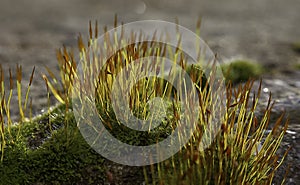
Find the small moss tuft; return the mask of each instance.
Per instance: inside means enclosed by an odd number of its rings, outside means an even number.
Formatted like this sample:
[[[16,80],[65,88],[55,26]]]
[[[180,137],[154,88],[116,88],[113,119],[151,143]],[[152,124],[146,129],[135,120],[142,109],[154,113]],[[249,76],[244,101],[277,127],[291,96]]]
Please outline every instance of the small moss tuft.
[[[292,48],[295,52],[300,53],[300,42],[296,42],[292,43],[291,48],[292,46]]]
[[[227,64],[225,64],[222,66],[224,77],[225,75],[226,81],[230,81],[234,83],[245,82],[250,79],[254,79],[259,77],[263,72],[264,71],[262,66],[259,64],[251,61],[243,60],[235,60]]]
[[[300,61],[298,64],[297,62],[294,66],[294,67],[296,70],[300,70]]]

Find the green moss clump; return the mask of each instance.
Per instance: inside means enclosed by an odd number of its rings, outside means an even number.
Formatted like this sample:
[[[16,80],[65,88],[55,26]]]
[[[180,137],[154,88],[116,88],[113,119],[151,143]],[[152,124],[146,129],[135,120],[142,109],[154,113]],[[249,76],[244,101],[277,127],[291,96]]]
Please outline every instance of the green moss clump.
[[[222,67],[223,73],[227,82],[230,81],[234,83],[245,82],[251,78],[254,79],[259,77],[263,72],[264,71],[262,66],[260,64],[253,62],[245,60],[235,60],[228,64],[224,64]]]
[[[300,70],[300,63],[296,63],[294,66],[294,67],[296,70]]]
[[[300,42],[294,42],[296,43],[292,43],[292,48],[295,52],[300,53]]]
[[[89,146],[85,141],[76,125],[75,120],[71,112],[67,119],[66,119],[61,107],[50,113],[54,116],[51,120],[52,124],[61,127],[56,130],[50,131],[48,126],[44,124],[45,120],[48,120],[48,115],[43,116],[31,122],[23,123],[20,129],[21,133],[19,138],[14,138],[14,142],[7,143],[5,153],[4,161],[0,165],[0,185],[19,184],[77,184],[90,182],[88,184],[100,184],[104,183],[105,177],[105,170],[103,167],[104,159]],[[64,129],[62,120],[68,120],[68,129]],[[19,131],[18,126],[12,127],[12,132],[15,133]],[[37,140],[43,140],[43,143],[38,144],[35,140],[36,136],[40,138]]]

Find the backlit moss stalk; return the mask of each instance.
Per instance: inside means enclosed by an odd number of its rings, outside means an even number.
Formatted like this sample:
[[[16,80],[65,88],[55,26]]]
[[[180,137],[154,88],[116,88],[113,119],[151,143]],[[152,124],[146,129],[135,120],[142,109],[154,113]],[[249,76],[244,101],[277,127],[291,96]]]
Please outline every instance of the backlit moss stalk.
[[[3,111],[5,94],[4,93],[2,94],[1,92],[0,101],[0,125],[1,123],[0,127],[1,141],[0,145],[1,149],[1,162],[3,161],[4,153],[4,149],[6,144],[5,137],[5,126],[4,115]]]
[[[9,69],[9,73],[10,85],[9,90],[10,88],[9,94],[6,105],[7,106],[4,106],[6,114],[7,114],[7,122],[8,126],[7,128],[9,129],[7,129],[9,133],[10,136],[11,134],[11,129],[10,131],[12,124],[12,122],[10,114],[10,105],[13,92],[14,85],[13,84],[13,80],[12,73],[11,69]],[[3,104],[5,105],[5,103]]]
[[[22,77],[22,66],[18,65],[16,66],[17,72],[17,86],[18,102],[20,116],[20,120],[21,122],[24,121],[24,117],[25,118],[23,109],[22,104],[22,83],[21,85]]]

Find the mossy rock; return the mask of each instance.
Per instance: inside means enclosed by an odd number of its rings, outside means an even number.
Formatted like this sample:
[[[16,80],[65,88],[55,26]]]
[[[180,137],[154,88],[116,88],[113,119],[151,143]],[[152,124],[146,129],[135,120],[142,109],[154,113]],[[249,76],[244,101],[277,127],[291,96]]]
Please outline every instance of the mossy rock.
[[[236,60],[229,63],[230,64],[225,64],[222,66],[223,74],[227,82],[231,81],[233,83],[245,82],[250,79],[255,79],[259,77],[263,72],[264,71],[262,66],[259,64],[255,62],[244,60]]]

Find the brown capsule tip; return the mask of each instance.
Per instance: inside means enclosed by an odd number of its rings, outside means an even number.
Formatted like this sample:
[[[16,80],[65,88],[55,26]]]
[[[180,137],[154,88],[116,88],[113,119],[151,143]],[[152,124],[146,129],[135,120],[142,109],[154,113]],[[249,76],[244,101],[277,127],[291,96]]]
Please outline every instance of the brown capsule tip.
[[[95,32],[94,35],[95,33],[95,38],[98,38],[98,21],[96,19],[95,24]]]
[[[13,88],[13,79],[12,75],[11,68],[9,68],[10,82],[10,90],[14,89]]]
[[[114,28],[118,27],[117,26],[117,22],[118,22],[117,18],[117,14],[115,14],[114,24]]]
[[[89,22],[89,34],[91,40],[93,36],[92,30],[92,27],[91,20]]]
[[[32,73],[30,79],[29,85],[30,87],[32,83],[35,70],[35,65],[32,71]]]
[[[18,64],[17,65],[17,80],[20,84],[21,83],[22,77],[22,66]]]

